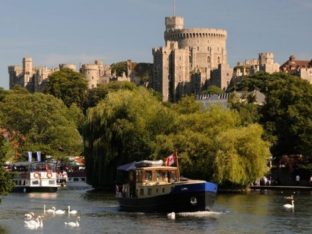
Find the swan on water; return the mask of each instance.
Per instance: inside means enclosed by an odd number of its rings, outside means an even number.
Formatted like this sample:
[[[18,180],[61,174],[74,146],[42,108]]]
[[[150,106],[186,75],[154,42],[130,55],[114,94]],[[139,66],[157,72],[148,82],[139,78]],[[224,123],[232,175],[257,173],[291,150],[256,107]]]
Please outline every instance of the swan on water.
[[[294,208],[294,200],[291,200],[291,204],[284,204],[283,207],[289,209]]]
[[[65,226],[74,227],[79,227],[80,226],[79,221],[80,221],[80,217],[78,215],[76,222],[64,222]]]
[[[26,220],[30,220],[35,216],[33,212],[28,212],[30,213],[27,213],[24,215]]]
[[[52,214],[55,214],[56,208],[54,206],[50,209],[48,209],[47,208],[46,213]]]
[[[78,211],[76,210],[72,210],[71,211],[70,206],[68,206],[68,214],[73,214],[74,215],[78,213]]]
[[[172,213],[168,213],[167,216],[168,218],[174,220],[176,216],[175,213],[176,212],[170,212]]]
[[[25,227],[32,230],[40,228],[44,227],[43,226],[42,218],[43,217],[39,216],[34,220],[35,219],[28,221],[24,221],[25,225]]]
[[[65,214],[65,210],[63,210],[57,209],[59,210],[55,210],[55,214],[60,215],[61,215]]]

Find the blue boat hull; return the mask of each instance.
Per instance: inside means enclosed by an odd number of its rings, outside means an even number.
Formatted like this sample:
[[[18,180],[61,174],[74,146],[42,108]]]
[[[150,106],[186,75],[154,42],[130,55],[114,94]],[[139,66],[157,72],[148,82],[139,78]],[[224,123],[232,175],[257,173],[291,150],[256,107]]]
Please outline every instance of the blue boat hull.
[[[213,183],[205,182],[203,183],[199,183],[193,184],[189,183],[181,184],[176,185],[173,189],[169,194],[157,196],[146,198],[119,198],[120,210],[126,211],[145,212],[191,212],[200,211],[211,210],[215,200],[217,192],[217,185]]]

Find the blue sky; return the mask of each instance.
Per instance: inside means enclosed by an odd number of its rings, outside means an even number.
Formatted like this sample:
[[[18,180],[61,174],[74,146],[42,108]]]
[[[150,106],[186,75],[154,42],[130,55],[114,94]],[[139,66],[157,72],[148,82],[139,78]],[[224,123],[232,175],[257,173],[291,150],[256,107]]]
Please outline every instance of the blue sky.
[[[173,14],[173,0],[13,0],[0,0],[0,87],[7,89],[9,81],[7,69],[8,65],[21,64],[23,56],[31,56],[35,65],[57,66],[61,63],[89,63],[97,59],[101,59],[108,64],[128,59],[138,62],[152,62],[152,48],[163,46],[164,18]],[[312,59],[312,46],[311,42],[312,34],[311,24],[312,20],[312,0],[186,0],[176,0],[176,15],[183,16],[185,27],[196,27],[219,28],[227,30],[228,34],[227,46],[228,52],[228,61],[232,67],[239,61],[252,58],[256,58],[259,52],[274,52],[275,60],[280,64],[287,60],[289,56],[293,54],[299,59]]]

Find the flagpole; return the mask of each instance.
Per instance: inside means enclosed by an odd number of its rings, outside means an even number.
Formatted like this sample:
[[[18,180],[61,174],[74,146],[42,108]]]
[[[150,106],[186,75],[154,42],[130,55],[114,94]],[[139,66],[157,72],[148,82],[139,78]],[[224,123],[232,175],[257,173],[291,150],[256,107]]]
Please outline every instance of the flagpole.
[[[180,173],[179,162],[178,158],[177,151],[175,151],[176,161],[177,166],[178,178],[179,182],[180,180]]]

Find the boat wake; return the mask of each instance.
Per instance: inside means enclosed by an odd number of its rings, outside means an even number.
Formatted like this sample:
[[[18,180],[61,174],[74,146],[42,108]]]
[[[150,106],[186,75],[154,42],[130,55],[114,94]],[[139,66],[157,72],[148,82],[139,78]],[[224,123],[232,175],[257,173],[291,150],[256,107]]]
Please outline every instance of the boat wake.
[[[225,214],[224,212],[210,211],[199,211],[195,212],[184,212],[176,213],[177,216],[184,217],[197,217],[201,218],[206,217],[210,218],[217,219],[223,214]]]

